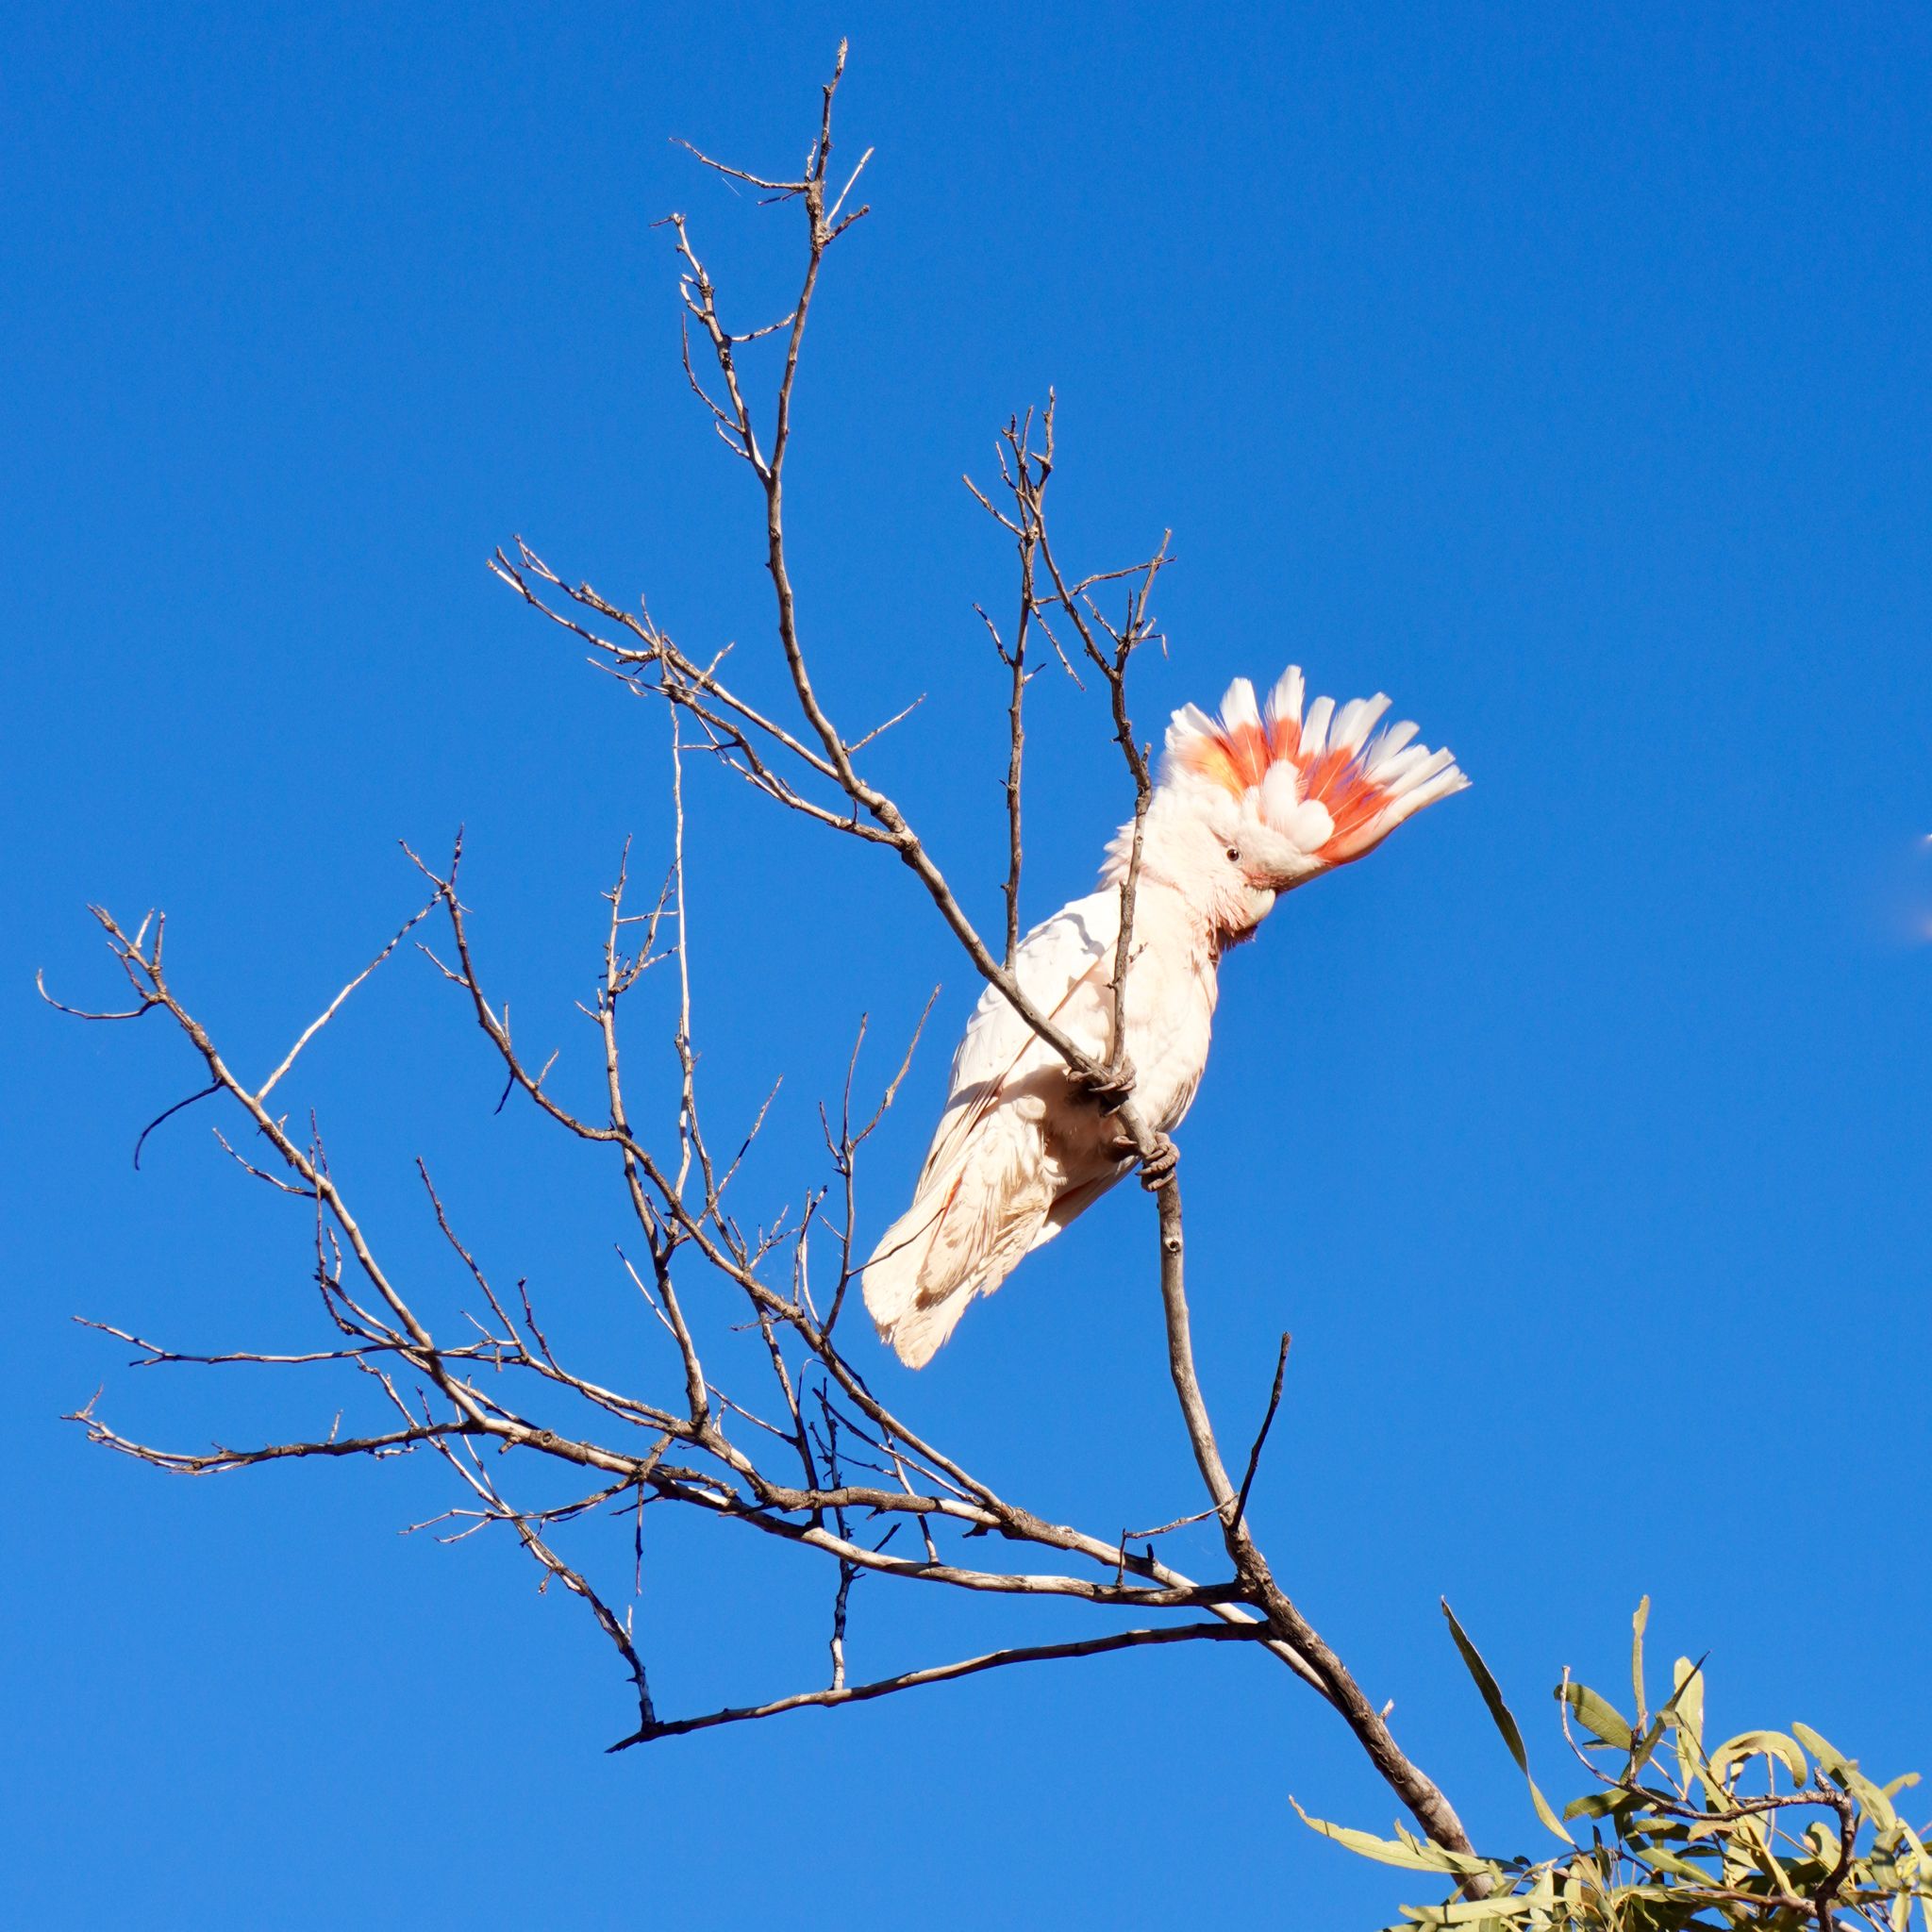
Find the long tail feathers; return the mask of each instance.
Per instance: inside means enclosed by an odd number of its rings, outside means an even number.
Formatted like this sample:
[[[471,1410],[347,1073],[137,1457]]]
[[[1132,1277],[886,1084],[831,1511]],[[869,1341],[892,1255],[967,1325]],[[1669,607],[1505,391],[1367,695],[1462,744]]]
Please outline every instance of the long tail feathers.
[[[973,1298],[994,1291],[1038,1238],[1053,1205],[1054,1186],[1042,1168],[1038,1129],[1030,1124],[995,1113],[948,1167],[924,1176],[911,1207],[884,1235],[862,1273],[863,1298],[880,1334],[909,1367],[924,1367],[946,1341]]]

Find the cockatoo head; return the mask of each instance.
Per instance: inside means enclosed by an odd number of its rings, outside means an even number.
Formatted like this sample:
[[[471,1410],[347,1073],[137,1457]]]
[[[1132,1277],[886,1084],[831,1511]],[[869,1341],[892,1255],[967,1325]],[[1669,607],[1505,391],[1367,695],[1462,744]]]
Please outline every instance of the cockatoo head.
[[[1216,720],[1191,705],[1173,714],[1158,782],[1149,804],[1142,834],[1142,871],[1185,891],[1225,941],[1246,936],[1271,909],[1277,896],[1321,873],[1365,856],[1405,819],[1469,783],[1448,752],[1411,743],[1418,727],[1405,721],[1371,737],[1391,701],[1384,693],[1338,707],[1324,696],[1304,709],[1305,685],[1299,667],[1289,668],[1261,707],[1245,677],[1230,684]],[[1124,879],[1131,848],[1130,827],[1109,848],[1108,880]]]

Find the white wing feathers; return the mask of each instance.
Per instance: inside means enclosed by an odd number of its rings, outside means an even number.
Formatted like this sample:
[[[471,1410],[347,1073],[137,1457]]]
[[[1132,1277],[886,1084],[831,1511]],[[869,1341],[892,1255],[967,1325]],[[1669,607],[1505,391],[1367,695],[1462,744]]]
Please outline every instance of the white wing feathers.
[[[1024,937],[1016,958],[1015,977],[1031,1003],[1091,1055],[1104,1058],[1110,1044],[1110,1014],[1105,999],[1082,1000],[1074,996],[1097,965],[1110,980],[1112,953],[1119,934],[1120,900],[1118,890],[1108,888],[1073,902]],[[995,1103],[1002,1090],[1037,1068],[1060,1065],[1058,1058],[995,989],[988,986],[975,1008],[952,1063],[947,1101],[921,1177],[921,1189],[937,1166],[958,1152],[956,1141]]]
[[[1049,1219],[1066,1178],[1053,1154],[1046,1129],[1049,1109],[1064,1093],[1062,1064],[992,987],[987,989],[973,1015],[953,1062],[948,1097],[909,1208],[886,1233],[862,1274],[863,1298],[878,1328],[905,1361],[917,1368],[931,1358],[975,1294],[991,1293],[1029,1248],[1058,1229]],[[1016,978],[1030,1000],[1089,1053],[1104,1059],[1110,1046],[1112,955],[1119,929],[1120,895],[1110,887],[1072,903],[1024,938],[1015,962]],[[1100,1191],[1084,1177],[1081,1191],[1089,1200]]]

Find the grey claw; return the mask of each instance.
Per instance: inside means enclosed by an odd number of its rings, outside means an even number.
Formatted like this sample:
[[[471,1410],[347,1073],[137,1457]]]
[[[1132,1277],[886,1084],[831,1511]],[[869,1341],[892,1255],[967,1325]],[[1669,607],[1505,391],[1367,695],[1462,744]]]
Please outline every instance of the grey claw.
[[[1070,1074],[1070,1081],[1076,1093],[1108,1113],[1115,1112],[1131,1097],[1137,1074],[1131,1062],[1124,1059],[1118,1066],[1108,1068],[1097,1076],[1075,1073]]]
[[[1159,1135],[1155,1152],[1141,1162],[1141,1184],[1150,1192],[1157,1191],[1168,1182],[1177,1169],[1179,1155],[1177,1147],[1166,1135]]]

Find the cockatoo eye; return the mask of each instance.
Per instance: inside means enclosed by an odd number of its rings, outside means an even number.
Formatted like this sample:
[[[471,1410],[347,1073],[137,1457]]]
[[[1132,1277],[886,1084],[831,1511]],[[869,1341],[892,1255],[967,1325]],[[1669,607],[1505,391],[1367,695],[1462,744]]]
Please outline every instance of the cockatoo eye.
[[[1225,856],[1230,862],[1239,862],[1241,856],[1239,846],[1231,845],[1226,848]]]

